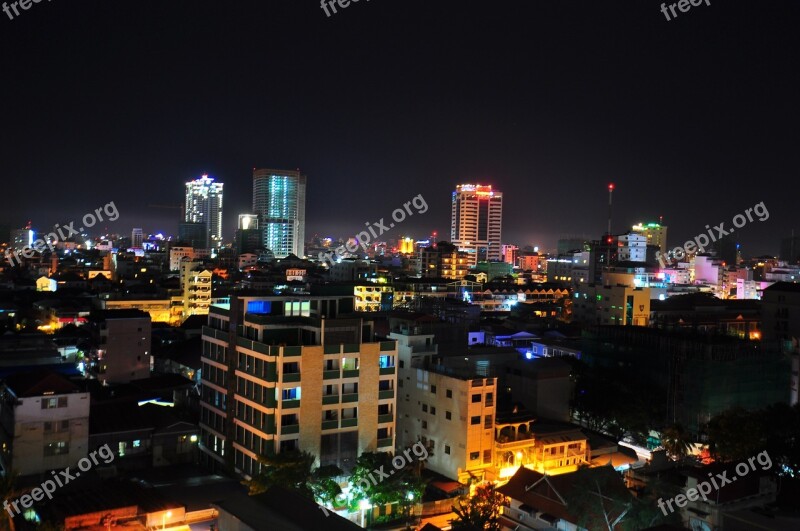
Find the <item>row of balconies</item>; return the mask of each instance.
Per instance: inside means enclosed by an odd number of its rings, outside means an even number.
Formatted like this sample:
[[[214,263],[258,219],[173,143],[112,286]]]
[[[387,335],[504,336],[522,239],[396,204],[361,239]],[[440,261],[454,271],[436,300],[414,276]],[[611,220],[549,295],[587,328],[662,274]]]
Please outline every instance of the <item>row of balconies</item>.
[[[343,394],[338,394],[324,395],[322,398],[322,405],[330,405],[342,403],[347,403],[358,402],[359,393],[345,393]],[[394,398],[394,390],[381,390],[378,394],[379,400],[391,399]]]

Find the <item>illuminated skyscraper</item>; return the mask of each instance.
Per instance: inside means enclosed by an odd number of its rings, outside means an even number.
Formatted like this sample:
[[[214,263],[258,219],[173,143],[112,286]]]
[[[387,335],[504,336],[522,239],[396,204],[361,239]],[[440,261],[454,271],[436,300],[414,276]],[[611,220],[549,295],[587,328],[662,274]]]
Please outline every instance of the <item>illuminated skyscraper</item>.
[[[277,259],[293,254],[302,258],[304,253],[306,177],[298,171],[267,169],[253,169],[253,210],[260,218],[259,226],[262,231],[264,247],[272,251]]]
[[[204,174],[202,177],[186,183],[185,222],[194,223],[205,223],[207,236],[205,246],[211,248],[219,248],[222,244],[223,183],[215,182],[214,178]]]
[[[459,250],[469,253],[471,266],[480,261],[502,261],[501,231],[502,227],[502,192],[493,191],[491,186],[465,184],[457,186],[452,196],[451,241]]]

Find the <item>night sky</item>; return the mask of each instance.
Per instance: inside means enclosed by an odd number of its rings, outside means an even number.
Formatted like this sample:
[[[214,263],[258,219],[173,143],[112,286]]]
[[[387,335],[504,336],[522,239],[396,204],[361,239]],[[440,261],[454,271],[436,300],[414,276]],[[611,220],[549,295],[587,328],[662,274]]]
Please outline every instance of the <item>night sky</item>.
[[[307,234],[351,235],[421,193],[431,209],[409,219],[384,237],[449,235],[450,193],[461,182],[491,183],[505,194],[504,242],[553,248],[558,236],[599,236],[606,228],[607,182],[616,182],[614,232],[664,215],[672,247],[756,204],[764,200],[771,217],[738,230],[746,254],[777,253],[779,239],[800,228],[796,215],[800,158],[800,4],[795,0],[752,1],[711,0],[667,22],[656,0],[564,1],[360,0],[328,18],[315,0],[243,0],[41,1],[11,20],[0,11],[0,223],[20,227],[30,218],[39,229],[71,221],[113,200],[121,217],[107,229],[128,235],[132,227],[175,234],[178,211],[151,209],[148,204],[181,204],[186,181],[206,172],[225,183],[225,237],[232,238],[237,214],[250,211],[252,167],[299,168],[308,175]]]

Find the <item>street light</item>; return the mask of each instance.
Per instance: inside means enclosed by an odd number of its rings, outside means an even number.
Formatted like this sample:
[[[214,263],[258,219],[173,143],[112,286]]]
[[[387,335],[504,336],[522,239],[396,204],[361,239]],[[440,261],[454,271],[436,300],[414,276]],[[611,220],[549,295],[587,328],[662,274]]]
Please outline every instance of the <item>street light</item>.
[[[408,492],[406,498],[408,502],[407,504],[403,504],[403,507],[406,519],[406,531],[409,531],[411,528],[411,523],[413,516],[413,504],[415,497],[413,492]]]
[[[359,504],[359,508],[361,509],[362,513],[362,520],[361,527],[364,528],[366,527],[366,511],[372,508],[372,504],[367,500],[361,500]]]
[[[172,514],[171,511],[168,511],[162,515],[162,530],[165,529],[166,521],[167,518],[171,518]]]

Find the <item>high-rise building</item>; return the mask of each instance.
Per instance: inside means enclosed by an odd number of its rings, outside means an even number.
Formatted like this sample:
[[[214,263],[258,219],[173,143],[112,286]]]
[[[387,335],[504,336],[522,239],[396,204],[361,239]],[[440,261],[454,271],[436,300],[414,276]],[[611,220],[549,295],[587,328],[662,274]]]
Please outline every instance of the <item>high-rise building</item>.
[[[500,261],[502,257],[501,231],[502,227],[502,192],[492,191],[492,186],[466,184],[458,185],[452,196],[451,241],[460,250],[468,253],[470,257],[470,265],[474,265],[479,261]]]
[[[253,212],[259,215],[264,247],[272,252],[276,258],[283,258],[291,254],[302,258],[304,254],[306,177],[300,171],[267,169],[253,169]]]
[[[196,223],[204,223],[206,227],[207,240],[204,247],[217,248],[221,246],[222,242],[223,189],[224,183],[216,182],[214,178],[205,174],[199,178],[186,183],[185,222]]]
[[[140,228],[133,228],[131,235],[131,247],[134,248],[139,249],[143,248],[143,230]]]
[[[652,222],[646,224],[640,223],[632,227],[633,232],[639,233],[646,236],[647,240],[646,244],[658,246],[662,254],[667,254],[667,226]]]
[[[318,458],[320,465],[336,465],[348,472],[363,452],[391,452],[395,450],[396,376],[397,345],[395,341],[377,341],[374,337],[374,323],[353,316],[354,296],[309,296],[234,297],[215,301],[209,311],[209,326],[203,329],[201,417],[202,451],[206,465],[223,464],[248,476],[258,474],[262,467],[259,457],[297,450],[309,452]]]
[[[30,221],[25,228],[12,230],[10,235],[11,243],[11,247],[16,250],[21,251],[32,247],[36,237],[36,231],[31,228]]]

